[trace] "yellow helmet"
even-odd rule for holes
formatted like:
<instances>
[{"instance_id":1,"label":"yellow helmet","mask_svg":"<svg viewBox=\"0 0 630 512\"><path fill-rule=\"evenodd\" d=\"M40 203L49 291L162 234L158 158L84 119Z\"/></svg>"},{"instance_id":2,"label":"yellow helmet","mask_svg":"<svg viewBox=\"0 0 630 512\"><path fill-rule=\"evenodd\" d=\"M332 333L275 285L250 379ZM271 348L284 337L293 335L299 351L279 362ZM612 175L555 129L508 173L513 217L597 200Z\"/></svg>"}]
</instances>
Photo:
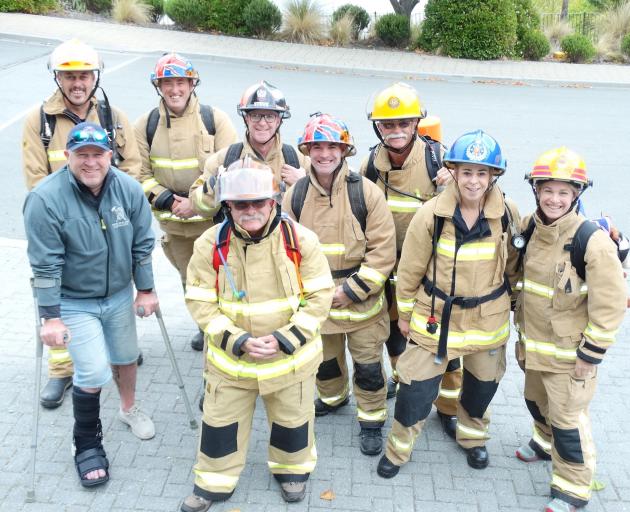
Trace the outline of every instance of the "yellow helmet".
<instances>
[{"instance_id":1,"label":"yellow helmet","mask_svg":"<svg viewBox=\"0 0 630 512\"><path fill-rule=\"evenodd\" d=\"M545 152L537 159L530 173L525 176L525 179L534 184L538 181L554 180L572 183L582 189L587 188L591 183L587 175L586 164L580 155L563 146Z\"/></svg>"},{"instance_id":2,"label":"yellow helmet","mask_svg":"<svg viewBox=\"0 0 630 512\"><path fill-rule=\"evenodd\" d=\"M97 52L90 46L77 39L73 39L63 43L55 48L55 50L51 53L48 64L48 68L50 72L54 73L58 71L102 71L103 64Z\"/></svg>"},{"instance_id":3,"label":"yellow helmet","mask_svg":"<svg viewBox=\"0 0 630 512\"><path fill-rule=\"evenodd\" d=\"M420 101L417 91L412 87L402 82L398 82L382 90L375 95L371 108L368 106L367 118L372 121L402 119L417 118L421 119L427 115Z\"/></svg>"}]
</instances>

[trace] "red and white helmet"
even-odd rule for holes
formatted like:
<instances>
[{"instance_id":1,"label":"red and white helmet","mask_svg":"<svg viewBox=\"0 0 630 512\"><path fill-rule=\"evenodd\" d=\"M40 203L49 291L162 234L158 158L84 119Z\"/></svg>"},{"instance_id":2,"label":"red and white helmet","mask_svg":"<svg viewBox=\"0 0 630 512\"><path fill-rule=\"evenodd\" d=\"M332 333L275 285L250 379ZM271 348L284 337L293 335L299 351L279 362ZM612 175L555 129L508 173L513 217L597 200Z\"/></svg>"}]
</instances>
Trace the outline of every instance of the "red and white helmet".
<instances>
[{"instance_id":1,"label":"red and white helmet","mask_svg":"<svg viewBox=\"0 0 630 512\"><path fill-rule=\"evenodd\" d=\"M345 122L328 114L317 113L313 115L306 125L302 136L298 138L298 147L303 154L308 155L309 149L307 145L318 142L326 142L342 144L346 147L345 156L353 156L356 152L353 139Z\"/></svg>"},{"instance_id":2,"label":"red and white helmet","mask_svg":"<svg viewBox=\"0 0 630 512\"><path fill-rule=\"evenodd\" d=\"M172 52L165 54L159 58L151 75L150 79L152 84L157 88L160 79L167 78L187 78L192 80L195 87L199 82L199 75L190 60L176 53Z\"/></svg>"}]
</instances>

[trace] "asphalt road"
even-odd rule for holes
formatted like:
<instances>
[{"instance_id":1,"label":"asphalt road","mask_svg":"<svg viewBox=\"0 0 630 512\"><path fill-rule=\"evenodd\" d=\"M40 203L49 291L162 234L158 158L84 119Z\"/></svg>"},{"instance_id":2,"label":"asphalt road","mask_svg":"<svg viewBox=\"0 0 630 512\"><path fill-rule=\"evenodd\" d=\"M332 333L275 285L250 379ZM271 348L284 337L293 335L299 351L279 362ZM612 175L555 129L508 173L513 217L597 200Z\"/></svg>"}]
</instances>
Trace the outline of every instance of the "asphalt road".
<instances>
[{"instance_id":1,"label":"asphalt road","mask_svg":"<svg viewBox=\"0 0 630 512\"><path fill-rule=\"evenodd\" d=\"M630 103L627 90L622 88L569 88L554 86L523 86L515 82L509 83L413 80L413 84L418 90L428 112L441 117L446 144L466 131L482 128L499 140L508 161L508 171L501 181L502 189L517 202L523 213L531 211L534 205L531 191L522 178L539 154L549 148L565 145L583 154L595 186L584 195L588 216L596 216L603 212L612 216L623 231L630 232L630 220L625 199L630 191L627 181L627 146L630 139ZM331 113L344 119L348 124L358 146L358 156L351 158L351 165L356 168L376 138L365 115L366 105L372 93L393 81L393 77L292 70L278 66L260 66L220 60L205 56L191 56L203 80L197 91L201 100L228 112L241 133L242 125L235 108L243 90L254 81L264 79L285 91L293 115L281 129L285 142L295 143L310 113L319 111ZM23 114L54 92L55 85L46 67L47 57L54 45L0 39L0 69L3 73L0 89L0 157L5 164L0 176L0 237L24 238L21 209L26 192L22 176L20 147ZM157 97L148 79L158 54L146 54L103 52L105 73L101 81L112 103L123 109L132 121L157 104Z\"/></svg>"}]
</instances>

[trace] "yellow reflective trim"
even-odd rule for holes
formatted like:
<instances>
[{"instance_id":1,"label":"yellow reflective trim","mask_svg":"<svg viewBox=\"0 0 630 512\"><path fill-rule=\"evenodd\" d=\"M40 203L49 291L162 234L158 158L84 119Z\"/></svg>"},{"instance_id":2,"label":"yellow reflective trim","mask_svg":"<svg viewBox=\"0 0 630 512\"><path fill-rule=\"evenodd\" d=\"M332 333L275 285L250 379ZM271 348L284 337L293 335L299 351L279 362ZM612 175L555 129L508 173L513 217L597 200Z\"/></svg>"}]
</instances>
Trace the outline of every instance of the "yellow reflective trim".
<instances>
[{"instance_id":1,"label":"yellow reflective trim","mask_svg":"<svg viewBox=\"0 0 630 512\"><path fill-rule=\"evenodd\" d=\"M322 338L318 336L313 342L309 343L303 347L295 354L274 362L263 364L250 363L245 361L232 359L222 350L211 344L208 345L207 360L217 368L231 376L238 378L249 378L261 380L270 379L296 371L303 366L319 356L322 351Z\"/></svg>"},{"instance_id":2,"label":"yellow reflective trim","mask_svg":"<svg viewBox=\"0 0 630 512\"><path fill-rule=\"evenodd\" d=\"M210 320L205 329L205 333L212 337L216 335L225 331L227 327L231 325L232 321L226 315L221 315L217 317Z\"/></svg>"},{"instance_id":3,"label":"yellow reflective trim","mask_svg":"<svg viewBox=\"0 0 630 512\"><path fill-rule=\"evenodd\" d=\"M143 191L145 194L151 190L153 188L160 185L160 183L154 178L150 178L142 182L142 187Z\"/></svg>"},{"instance_id":4,"label":"yellow reflective trim","mask_svg":"<svg viewBox=\"0 0 630 512\"><path fill-rule=\"evenodd\" d=\"M169 211L157 210L153 209L154 214L158 221L167 221L187 223L198 222L206 222L209 220L198 215L188 218L181 218Z\"/></svg>"},{"instance_id":5,"label":"yellow reflective trim","mask_svg":"<svg viewBox=\"0 0 630 512\"><path fill-rule=\"evenodd\" d=\"M452 399L456 399L459 397L460 391L461 388L453 389L444 389L440 388L439 393L439 395L445 398Z\"/></svg>"},{"instance_id":6,"label":"yellow reflective trim","mask_svg":"<svg viewBox=\"0 0 630 512\"><path fill-rule=\"evenodd\" d=\"M153 167L168 168L173 170L194 169L198 169L199 164L199 160L197 158L179 159L174 160L174 159L155 157L151 157L150 160Z\"/></svg>"},{"instance_id":7,"label":"yellow reflective trim","mask_svg":"<svg viewBox=\"0 0 630 512\"><path fill-rule=\"evenodd\" d=\"M220 473L202 471L197 469L193 469L195 474L203 483L205 487L218 487L232 489L236 487L239 477L227 475Z\"/></svg>"},{"instance_id":8,"label":"yellow reflective trim","mask_svg":"<svg viewBox=\"0 0 630 512\"><path fill-rule=\"evenodd\" d=\"M364 312L358 312L346 309L331 309L329 313L329 317L335 320L362 321L371 318L380 312L383 306L384 298L384 294L382 291L379 297L375 304L368 310Z\"/></svg>"},{"instance_id":9,"label":"yellow reflective trim","mask_svg":"<svg viewBox=\"0 0 630 512\"><path fill-rule=\"evenodd\" d=\"M205 194L203 193L203 189L204 188L200 187L194 190L193 193L192 201L196 209L200 211L209 213L218 210L217 206L209 206L203 201Z\"/></svg>"},{"instance_id":10,"label":"yellow reflective trim","mask_svg":"<svg viewBox=\"0 0 630 512\"><path fill-rule=\"evenodd\" d=\"M575 360L577 356L576 349L562 349L557 347L554 343L538 341L528 338L521 333L521 339L525 344L526 352L536 352L548 356L552 356L558 359Z\"/></svg>"},{"instance_id":11,"label":"yellow reflective trim","mask_svg":"<svg viewBox=\"0 0 630 512\"><path fill-rule=\"evenodd\" d=\"M272 461L268 461L268 466L270 470L279 469L290 470L308 473L312 472L315 468L317 460L317 453L315 443L313 446L309 455L310 455L311 460L305 462L301 464L283 464Z\"/></svg>"},{"instance_id":12,"label":"yellow reflective trim","mask_svg":"<svg viewBox=\"0 0 630 512\"><path fill-rule=\"evenodd\" d=\"M334 283L331 274L327 272L327 274L317 277L303 280L303 291L306 293L310 293L315 292L320 290L334 287Z\"/></svg>"},{"instance_id":13,"label":"yellow reflective trim","mask_svg":"<svg viewBox=\"0 0 630 512\"><path fill-rule=\"evenodd\" d=\"M329 397L324 397L318 392L319 397L321 401L328 405L335 405L339 403L349 396L349 387L347 381L344 385L344 388L341 394Z\"/></svg>"},{"instance_id":14,"label":"yellow reflective trim","mask_svg":"<svg viewBox=\"0 0 630 512\"><path fill-rule=\"evenodd\" d=\"M469 427L462 424L458 420L456 428L463 434L468 437L479 439L483 439L487 438L488 429L480 430Z\"/></svg>"},{"instance_id":15,"label":"yellow reflective trim","mask_svg":"<svg viewBox=\"0 0 630 512\"><path fill-rule=\"evenodd\" d=\"M413 309L415 303L415 299L411 299L407 300L397 298L397 307L399 311L404 312L411 312Z\"/></svg>"},{"instance_id":16,"label":"yellow reflective trim","mask_svg":"<svg viewBox=\"0 0 630 512\"><path fill-rule=\"evenodd\" d=\"M305 330L314 334L319 331L321 325L317 318L299 309L291 318L291 322L297 326Z\"/></svg>"},{"instance_id":17,"label":"yellow reflective trim","mask_svg":"<svg viewBox=\"0 0 630 512\"><path fill-rule=\"evenodd\" d=\"M194 286L186 286L185 299L190 300L194 300L203 302L216 303L217 301L217 296L216 291L213 287L212 289Z\"/></svg>"},{"instance_id":18,"label":"yellow reflective trim","mask_svg":"<svg viewBox=\"0 0 630 512\"><path fill-rule=\"evenodd\" d=\"M519 280L512 288L513 291L519 291L523 289L523 281Z\"/></svg>"},{"instance_id":19,"label":"yellow reflective trim","mask_svg":"<svg viewBox=\"0 0 630 512\"><path fill-rule=\"evenodd\" d=\"M47 151L48 155L48 160L50 163L57 162L61 162L66 161L64 150L49 150Z\"/></svg>"},{"instance_id":20,"label":"yellow reflective trim","mask_svg":"<svg viewBox=\"0 0 630 512\"><path fill-rule=\"evenodd\" d=\"M522 286L524 291L530 293L541 296L547 298L552 298L554 294L554 289L528 279L524 279Z\"/></svg>"},{"instance_id":21,"label":"yellow reflective trim","mask_svg":"<svg viewBox=\"0 0 630 512\"><path fill-rule=\"evenodd\" d=\"M392 196L390 195L387 200L388 206L391 212L400 213L413 213L419 209L423 204L422 200L400 196Z\"/></svg>"},{"instance_id":22,"label":"yellow reflective trim","mask_svg":"<svg viewBox=\"0 0 630 512\"><path fill-rule=\"evenodd\" d=\"M485 346L494 344L509 336L509 322L505 322L499 329L492 331L470 330L459 332L449 330L447 341L447 346L451 348L458 348L470 346ZM438 331L434 334L430 334L426 329L427 318L413 313L411 318L410 327L415 331L436 341L440 339L441 324L438 322Z\"/></svg>"},{"instance_id":23,"label":"yellow reflective trim","mask_svg":"<svg viewBox=\"0 0 630 512\"><path fill-rule=\"evenodd\" d=\"M65 348L50 348L48 358L50 362L57 363L71 362L72 360L69 351Z\"/></svg>"},{"instance_id":24,"label":"yellow reflective trim","mask_svg":"<svg viewBox=\"0 0 630 512\"><path fill-rule=\"evenodd\" d=\"M361 266L358 272L358 276L373 282L378 285L382 286L387 278L387 277L382 274L376 270L366 266L362 265Z\"/></svg>"},{"instance_id":25,"label":"yellow reflective trim","mask_svg":"<svg viewBox=\"0 0 630 512\"><path fill-rule=\"evenodd\" d=\"M410 453L413 447L415 440L415 435L411 442L404 442L398 439L395 435L390 433L389 440L397 451L400 453Z\"/></svg>"},{"instance_id":26,"label":"yellow reflective trim","mask_svg":"<svg viewBox=\"0 0 630 512\"><path fill-rule=\"evenodd\" d=\"M597 328L589 321L585 330L584 335L594 340L612 343L615 341L617 330L607 331L601 330Z\"/></svg>"},{"instance_id":27,"label":"yellow reflective trim","mask_svg":"<svg viewBox=\"0 0 630 512\"><path fill-rule=\"evenodd\" d=\"M550 454L552 450L552 446L551 442L545 440L542 436L541 432L539 432L538 428L534 424L532 438L545 452Z\"/></svg>"},{"instance_id":28,"label":"yellow reflective trim","mask_svg":"<svg viewBox=\"0 0 630 512\"><path fill-rule=\"evenodd\" d=\"M300 297L296 295L286 298L269 300L253 303L229 301L219 297L219 303L221 311L231 316L247 316L266 315L279 312L292 310L295 312L299 309Z\"/></svg>"},{"instance_id":29,"label":"yellow reflective trim","mask_svg":"<svg viewBox=\"0 0 630 512\"><path fill-rule=\"evenodd\" d=\"M337 255L345 253L345 244L320 244L322 251L325 255Z\"/></svg>"},{"instance_id":30,"label":"yellow reflective trim","mask_svg":"<svg viewBox=\"0 0 630 512\"><path fill-rule=\"evenodd\" d=\"M387 409L381 409L374 411L367 412L357 407L357 416L359 421L366 421L375 422L384 421L387 417Z\"/></svg>"},{"instance_id":31,"label":"yellow reflective trim","mask_svg":"<svg viewBox=\"0 0 630 512\"><path fill-rule=\"evenodd\" d=\"M589 499L591 494L591 485L585 486L580 486L572 483L568 481L554 473L553 472L552 477L551 485L557 487L562 490L573 494L585 499Z\"/></svg>"},{"instance_id":32,"label":"yellow reflective trim","mask_svg":"<svg viewBox=\"0 0 630 512\"><path fill-rule=\"evenodd\" d=\"M496 247L494 243L490 242L475 242L462 245L457 252L457 261L477 261L490 260L494 259ZM440 237L436 249L438 253L451 258L455 257L455 241Z\"/></svg>"}]
</instances>

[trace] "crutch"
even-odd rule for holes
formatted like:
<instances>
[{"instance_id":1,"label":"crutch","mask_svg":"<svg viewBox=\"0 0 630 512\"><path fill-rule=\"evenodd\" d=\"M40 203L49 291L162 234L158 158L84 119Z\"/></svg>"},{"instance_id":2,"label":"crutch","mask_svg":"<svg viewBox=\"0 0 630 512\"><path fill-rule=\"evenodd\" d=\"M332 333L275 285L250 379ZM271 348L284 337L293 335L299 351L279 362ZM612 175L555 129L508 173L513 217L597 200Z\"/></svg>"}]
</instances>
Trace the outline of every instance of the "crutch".
<instances>
[{"instance_id":1,"label":"crutch","mask_svg":"<svg viewBox=\"0 0 630 512\"><path fill-rule=\"evenodd\" d=\"M36 457L38 437L39 403L39 399L41 380L41 375L43 351L43 344L40 335L41 326L40 322L37 297L34 285L34 281L31 277L30 282L33 298L35 314L35 382L33 400L33 418L31 448L31 485L29 490L27 491L26 502L31 503L35 501L35 479Z\"/></svg>"},{"instance_id":2,"label":"crutch","mask_svg":"<svg viewBox=\"0 0 630 512\"><path fill-rule=\"evenodd\" d=\"M189 399L186 392L181 374L179 369L168 333L165 326L160 308L158 307L155 312L162 335L171 363L173 369L175 373L179 388L182 394L184 403L187 411L191 429L197 429L198 425L193 413ZM143 317L144 314L144 309L141 305L138 309L138 314Z\"/></svg>"}]
</instances>

